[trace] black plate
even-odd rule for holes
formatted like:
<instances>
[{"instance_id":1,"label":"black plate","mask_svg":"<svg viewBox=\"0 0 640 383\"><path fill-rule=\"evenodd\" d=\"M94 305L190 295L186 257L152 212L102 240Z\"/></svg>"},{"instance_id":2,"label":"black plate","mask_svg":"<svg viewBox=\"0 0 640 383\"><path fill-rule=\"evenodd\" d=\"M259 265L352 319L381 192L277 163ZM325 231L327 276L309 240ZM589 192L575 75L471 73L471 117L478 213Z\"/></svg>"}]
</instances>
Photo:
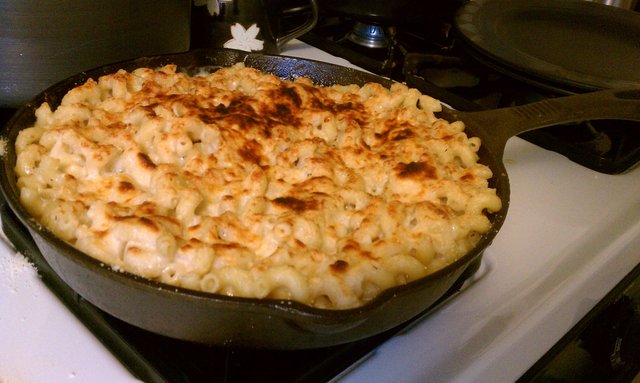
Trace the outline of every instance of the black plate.
<instances>
[{"instance_id":1,"label":"black plate","mask_svg":"<svg viewBox=\"0 0 640 383\"><path fill-rule=\"evenodd\" d=\"M496 0L481 0L468 3L459 10L455 20L456 28L464 42L491 61L502 65L503 72L525 74L533 81L554 83L562 86L589 91L598 89L640 86L640 14L635 12L581 0L534 0L530 1Z\"/></svg>"}]
</instances>

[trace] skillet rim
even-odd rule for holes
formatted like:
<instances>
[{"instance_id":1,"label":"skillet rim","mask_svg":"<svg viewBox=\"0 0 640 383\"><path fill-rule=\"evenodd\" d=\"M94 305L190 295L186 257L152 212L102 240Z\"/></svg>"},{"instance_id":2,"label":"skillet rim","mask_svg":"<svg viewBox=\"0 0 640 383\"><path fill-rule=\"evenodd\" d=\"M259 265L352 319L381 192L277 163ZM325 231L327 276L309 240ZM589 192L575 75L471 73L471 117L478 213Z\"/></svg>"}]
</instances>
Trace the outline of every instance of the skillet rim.
<instances>
[{"instance_id":1,"label":"skillet rim","mask_svg":"<svg viewBox=\"0 0 640 383\"><path fill-rule=\"evenodd\" d=\"M36 96L13 115L1 133L0 137L6 144L6 150L2 156L3 165L0 169L0 189L8 206L33 237L34 233L43 238L64 256L74 262L80 262L94 272L102 273L119 283L123 280L140 289L151 289L182 299L192 299L217 304L247 306L246 309L279 315L291 319L310 319L329 324L364 321L373 313L383 309L390 302L400 296L405 296L473 262L492 242L505 220L509 203L509 181L501 159L488 156L494 160L489 166L494 174L489 182L501 181L497 192L502 201L502 208L499 212L490 214L491 228L471 251L444 267L413 281L384 290L371 300L360 306L346 309L322 309L292 300L233 297L182 288L155 281L126 272L118 271L67 243L39 224L35 220L20 203L14 168L16 159L15 152L15 139L19 131L30 126L35 119L33 112L44 101L49 102L53 109L58 106L60 100L67 91L91 78L114 72L121 68L129 70L136 67L147 66L151 63L156 67L178 61L182 58L208 62L219 55L229 55L228 59L245 62L247 66L255 65L263 60L276 62L269 68L258 68L264 71L276 74L284 69L295 78L302 72L320 69L318 85L353 84L351 77L331 78L333 71L355 75L356 79L377 82L387 87L394 81L377 75L346 67L321 61L285 56L251 53L226 49L206 48L181 53L148 56L106 65L82 72L56 83ZM424 305L418 312L426 310L430 305ZM210 67L219 65L200 65L197 67ZM481 150L491 150L481 145ZM194 68L187 65L178 68Z\"/></svg>"}]
</instances>

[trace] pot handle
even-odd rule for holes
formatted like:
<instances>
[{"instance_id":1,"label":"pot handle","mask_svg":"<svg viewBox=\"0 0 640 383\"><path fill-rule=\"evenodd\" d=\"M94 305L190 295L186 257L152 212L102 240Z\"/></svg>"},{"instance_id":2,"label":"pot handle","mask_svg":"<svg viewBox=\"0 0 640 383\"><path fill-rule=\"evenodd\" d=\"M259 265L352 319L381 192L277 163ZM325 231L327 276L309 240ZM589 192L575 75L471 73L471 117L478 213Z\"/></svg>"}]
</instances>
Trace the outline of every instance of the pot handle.
<instances>
[{"instance_id":1,"label":"pot handle","mask_svg":"<svg viewBox=\"0 0 640 383\"><path fill-rule=\"evenodd\" d=\"M610 89L575 95L552 98L524 105L512 107L476 112L459 112L448 109L442 111L441 116L448 120L460 120L475 130L482 132L483 143L502 152L508 139L518 134L528 131L555 125L594 120L608 119L640 121L640 88Z\"/></svg>"},{"instance_id":2,"label":"pot handle","mask_svg":"<svg viewBox=\"0 0 640 383\"><path fill-rule=\"evenodd\" d=\"M282 49L285 44L291 40L301 36L308 32L315 27L318 19L319 11L318 5L316 0L309 0L309 5L311 10L311 14L305 23L295 28L287 34L282 36L277 37L276 42L277 47L279 51Z\"/></svg>"}]
</instances>

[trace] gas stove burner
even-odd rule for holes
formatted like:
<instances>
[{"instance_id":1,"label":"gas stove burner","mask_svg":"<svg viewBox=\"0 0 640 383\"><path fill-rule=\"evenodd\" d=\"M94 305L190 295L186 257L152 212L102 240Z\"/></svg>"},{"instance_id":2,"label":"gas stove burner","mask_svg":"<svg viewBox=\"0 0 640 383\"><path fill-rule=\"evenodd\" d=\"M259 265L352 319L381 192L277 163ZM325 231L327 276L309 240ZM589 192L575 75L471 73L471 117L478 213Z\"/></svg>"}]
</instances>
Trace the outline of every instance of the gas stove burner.
<instances>
[{"instance_id":1,"label":"gas stove burner","mask_svg":"<svg viewBox=\"0 0 640 383\"><path fill-rule=\"evenodd\" d=\"M390 28L385 30L385 28L381 26L359 22L359 21L354 24L352 31L347 36L348 40L358 45L370 48L387 48L390 43L390 37L387 33L393 30Z\"/></svg>"}]
</instances>

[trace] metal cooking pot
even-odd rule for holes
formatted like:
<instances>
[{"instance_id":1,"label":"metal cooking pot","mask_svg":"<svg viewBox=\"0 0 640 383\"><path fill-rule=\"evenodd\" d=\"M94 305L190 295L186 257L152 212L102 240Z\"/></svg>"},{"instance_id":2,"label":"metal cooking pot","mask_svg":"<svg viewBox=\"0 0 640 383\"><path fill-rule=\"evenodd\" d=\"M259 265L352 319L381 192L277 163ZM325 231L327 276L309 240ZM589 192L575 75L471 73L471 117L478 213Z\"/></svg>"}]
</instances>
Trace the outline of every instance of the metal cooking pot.
<instances>
[{"instance_id":1,"label":"metal cooking pot","mask_svg":"<svg viewBox=\"0 0 640 383\"><path fill-rule=\"evenodd\" d=\"M463 113L446 110L441 115L448 119L461 119L468 124L467 133L482 138L483 144L479 152L480 161L492 169L494 176L490 182L503 202L503 210L490 216L492 228L469 253L441 270L405 285L389 289L364 306L346 310L330 310L314 308L291 301L231 297L188 290L166 285L114 270L59 239L36 223L20 202L14 169L16 159L14 145L18 132L34 123L34 110L45 100L55 108L67 91L91 78L123 69L131 70L138 67L155 67L174 62L183 71L196 71L201 67L213 68L229 66L237 62L289 79L305 75L321 85L378 82L389 87L390 80L374 75L339 66L308 60L227 50L198 50L184 54L149 57L107 66L74 76L48 89L18 111L10 121L1 138L7 143L0 172L0 185L7 204L30 233L47 262L62 279L85 299L110 314L136 326L166 336L203 343L286 349L297 349L328 346L357 340L388 330L418 315L444 295L473 264L477 264L484 249L491 243L504 221L509 204L509 182L502 159L505 143L511 136L530 129L585 119L640 119L640 89L616 91L612 90L548 100L520 107L484 112Z\"/></svg>"},{"instance_id":2,"label":"metal cooking pot","mask_svg":"<svg viewBox=\"0 0 640 383\"><path fill-rule=\"evenodd\" d=\"M88 1L76 0L66 1L44 0L7 0L0 2L0 12L2 19L0 26L0 107L16 107L20 106L51 85L81 71L111 63L147 55L181 52L189 49L191 0L100 0Z\"/></svg>"}]
</instances>

